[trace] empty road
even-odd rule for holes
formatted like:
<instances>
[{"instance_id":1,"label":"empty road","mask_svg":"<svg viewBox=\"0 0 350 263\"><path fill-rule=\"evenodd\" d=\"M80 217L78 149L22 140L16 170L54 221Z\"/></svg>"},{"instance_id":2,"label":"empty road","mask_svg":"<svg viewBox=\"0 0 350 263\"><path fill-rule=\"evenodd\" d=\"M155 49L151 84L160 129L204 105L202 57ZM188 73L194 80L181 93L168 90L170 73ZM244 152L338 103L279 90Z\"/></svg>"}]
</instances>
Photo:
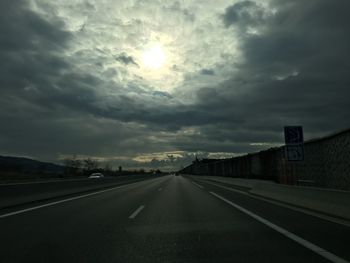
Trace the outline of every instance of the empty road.
<instances>
[{"instance_id":1,"label":"empty road","mask_svg":"<svg viewBox=\"0 0 350 263\"><path fill-rule=\"evenodd\" d=\"M333 262L342 263L350 261L350 228L345 224L340 224L249 196L224 186L184 176L165 176L127 184L105 190L82 194L67 198L58 199L0 210L0 262L183 262Z\"/></svg>"}]
</instances>

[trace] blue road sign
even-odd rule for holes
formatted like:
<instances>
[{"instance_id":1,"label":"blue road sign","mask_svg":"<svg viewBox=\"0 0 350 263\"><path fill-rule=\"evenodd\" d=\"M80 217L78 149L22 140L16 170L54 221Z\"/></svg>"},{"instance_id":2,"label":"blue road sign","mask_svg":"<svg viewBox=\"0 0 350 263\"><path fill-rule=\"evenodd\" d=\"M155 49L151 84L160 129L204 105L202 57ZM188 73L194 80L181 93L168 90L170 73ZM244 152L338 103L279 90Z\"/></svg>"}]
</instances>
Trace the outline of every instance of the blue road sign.
<instances>
[{"instance_id":1,"label":"blue road sign","mask_svg":"<svg viewBox=\"0 0 350 263\"><path fill-rule=\"evenodd\" d=\"M304 159L304 148L302 144L298 145L287 145L285 149L286 153L286 157L288 161L303 161Z\"/></svg>"},{"instance_id":2,"label":"blue road sign","mask_svg":"<svg viewBox=\"0 0 350 263\"><path fill-rule=\"evenodd\" d=\"M286 126L285 128L284 126L285 140L286 145L293 144L303 144L303 131L302 126Z\"/></svg>"},{"instance_id":3,"label":"blue road sign","mask_svg":"<svg viewBox=\"0 0 350 263\"><path fill-rule=\"evenodd\" d=\"M304 148L303 143L304 143L302 126L285 126L284 129L286 148L285 146L286 156L286 157L288 161L303 161L304 159Z\"/></svg>"}]
</instances>

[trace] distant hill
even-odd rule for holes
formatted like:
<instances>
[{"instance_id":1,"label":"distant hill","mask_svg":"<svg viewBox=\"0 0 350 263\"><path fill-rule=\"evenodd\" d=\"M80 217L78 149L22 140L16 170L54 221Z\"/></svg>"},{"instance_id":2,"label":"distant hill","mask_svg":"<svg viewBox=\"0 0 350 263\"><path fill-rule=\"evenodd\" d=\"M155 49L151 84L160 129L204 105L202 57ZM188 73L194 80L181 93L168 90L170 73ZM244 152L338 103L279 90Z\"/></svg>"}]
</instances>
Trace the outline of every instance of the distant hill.
<instances>
[{"instance_id":1,"label":"distant hill","mask_svg":"<svg viewBox=\"0 0 350 263\"><path fill-rule=\"evenodd\" d=\"M43 174L59 174L64 172L65 168L64 166L59 165L51 163L34 160L29 158L19 157L0 156L0 173L11 172L19 173L34 174L38 173Z\"/></svg>"}]
</instances>

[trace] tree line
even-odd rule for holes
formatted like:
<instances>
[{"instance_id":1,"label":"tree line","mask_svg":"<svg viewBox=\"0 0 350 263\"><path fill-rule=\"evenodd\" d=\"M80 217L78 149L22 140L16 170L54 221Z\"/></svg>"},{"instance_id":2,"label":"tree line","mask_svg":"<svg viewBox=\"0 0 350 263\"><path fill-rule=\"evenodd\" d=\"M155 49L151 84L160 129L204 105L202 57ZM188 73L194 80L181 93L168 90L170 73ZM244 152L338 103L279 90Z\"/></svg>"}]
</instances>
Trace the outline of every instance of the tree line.
<instances>
[{"instance_id":1,"label":"tree line","mask_svg":"<svg viewBox=\"0 0 350 263\"><path fill-rule=\"evenodd\" d=\"M90 158L81 159L76 156L64 158L63 162L65 167L65 176L87 176L92 173L99 172L109 176L113 176L133 174L161 174L162 172L158 169L153 169L147 172L143 168L131 170L122 170L122 167L118 167L117 169L113 169L113 167L108 163L102 164L98 159Z\"/></svg>"}]
</instances>

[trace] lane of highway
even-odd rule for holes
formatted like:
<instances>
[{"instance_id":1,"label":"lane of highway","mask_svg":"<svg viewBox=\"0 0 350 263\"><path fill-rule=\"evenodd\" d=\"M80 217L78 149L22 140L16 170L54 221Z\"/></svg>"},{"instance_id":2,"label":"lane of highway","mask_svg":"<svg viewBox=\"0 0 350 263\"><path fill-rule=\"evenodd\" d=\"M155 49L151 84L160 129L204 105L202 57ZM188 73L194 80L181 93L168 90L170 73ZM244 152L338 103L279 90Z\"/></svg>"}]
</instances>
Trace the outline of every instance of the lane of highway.
<instances>
[{"instance_id":1,"label":"lane of highway","mask_svg":"<svg viewBox=\"0 0 350 263\"><path fill-rule=\"evenodd\" d=\"M291 209L284 205L283 203L279 204L275 202L272 203L250 195L243 194L234 187L230 189L227 185L221 186L217 183L209 182L205 180L195 180L204 188L209 191L213 191L223 196L241 206L248 208L258 215L267 219L277 225L297 235L302 238L311 242L341 257L350 258L349 248L350 240L350 229L349 224L337 223L329 221L311 214L307 214L302 212L297 209Z\"/></svg>"},{"instance_id":2,"label":"lane of highway","mask_svg":"<svg viewBox=\"0 0 350 263\"><path fill-rule=\"evenodd\" d=\"M115 251L114 243L124 235L124 228L129 216L137 207L142 200L149 198L156 193L156 189L163 185L170 178L162 177L162 178L144 181L123 186L114 190L54 205L1 219L0 224L1 240L0 253L2 262L26 262L30 259L36 262L111 262L109 255Z\"/></svg>"},{"instance_id":3,"label":"lane of highway","mask_svg":"<svg viewBox=\"0 0 350 263\"><path fill-rule=\"evenodd\" d=\"M245 200L243 196L203 182L194 182L182 176L166 176L159 178L132 184L101 193L44 207L34 210L0 219L1 242L0 246L1 262L331 262L244 213L243 213L209 192L212 192L242 206L303 237L332 252L338 256L350 259L349 254L344 251L340 244L336 248L324 241L329 235L323 236L323 233L313 236L308 233L327 227L330 231L336 231L331 238L338 238L334 242L348 242L349 229L338 228L326 222L316 222L304 215L294 214L279 207L271 207L263 202ZM298 228L294 221L304 221L304 228ZM302 231L308 232L305 236ZM285 217L289 218L285 223Z\"/></svg>"}]
</instances>

